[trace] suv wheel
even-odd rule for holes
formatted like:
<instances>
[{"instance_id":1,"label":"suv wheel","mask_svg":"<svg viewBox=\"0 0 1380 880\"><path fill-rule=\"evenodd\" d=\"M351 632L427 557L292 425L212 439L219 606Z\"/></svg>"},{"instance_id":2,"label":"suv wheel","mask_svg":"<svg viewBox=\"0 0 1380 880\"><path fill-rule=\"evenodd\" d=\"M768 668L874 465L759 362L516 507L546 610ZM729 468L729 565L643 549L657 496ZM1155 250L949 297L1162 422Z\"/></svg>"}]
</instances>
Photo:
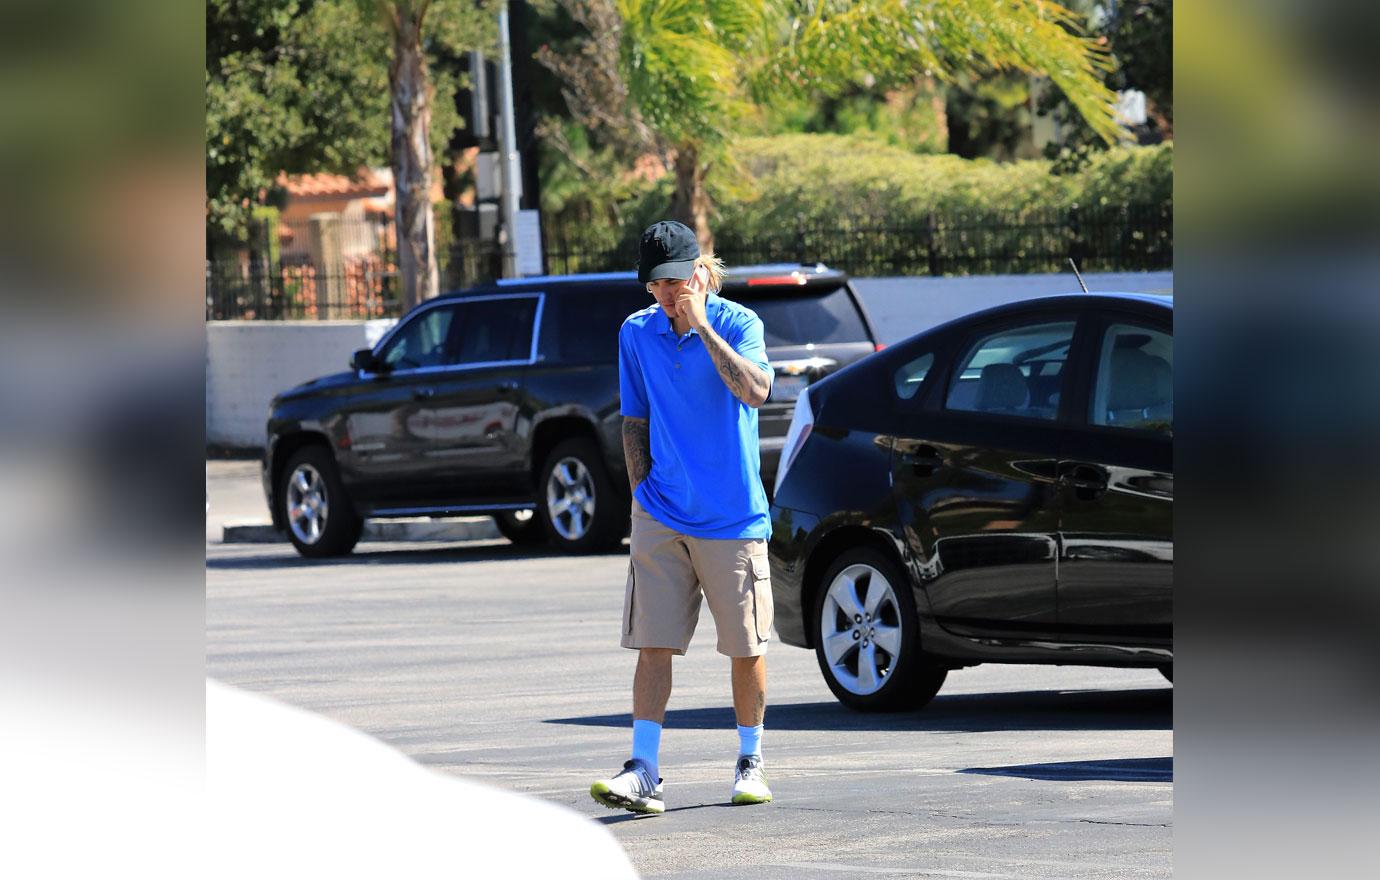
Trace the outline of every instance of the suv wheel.
<instances>
[{"instance_id":1,"label":"suv wheel","mask_svg":"<svg viewBox=\"0 0 1380 880\"><path fill-rule=\"evenodd\" d=\"M300 554L307 557L328 557L348 554L357 543L362 532L363 522L356 514L340 479L337 467L329 451L321 446L308 446L295 453L284 468L278 496L289 538Z\"/></svg>"},{"instance_id":2,"label":"suv wheel","mask_svg":"<svg viewBox=\"0 0 1380 880\"><path fill-rule=\"evenodd\" d=\"M541 542L546 536L540 517L535 510L516 510L495 514L493 518L499 532L515 545L529 545Z\"/></svg>"},{"instance_id":3,"label":"suv wheel","mask_svg":"<svg viewBox=\"0 0 1380 880\"><path fill-rule=\"evenodd\" d=\"M917 616L907 577L889 558L873 548L860 548L844 552L826 571L814 606L815 650L819 666L830 689L843 704L858 711L894 711L917 708L929 702L942 686L948 672L920 652Z\"/></svg>"},{"instance_id":4,"label":"suv wheel","mask_svg":"<svg viewBox=\"0 0 1380 880\"><path fill-rule=\"evenodd\" d=\"M615 492L596 444L588 439L576 438L560 442L546 458L538 488L539 514L551 544L564 552L581 553L610 549L621 543L629 518L629 502Z\"/></svg>"}]
</instances>

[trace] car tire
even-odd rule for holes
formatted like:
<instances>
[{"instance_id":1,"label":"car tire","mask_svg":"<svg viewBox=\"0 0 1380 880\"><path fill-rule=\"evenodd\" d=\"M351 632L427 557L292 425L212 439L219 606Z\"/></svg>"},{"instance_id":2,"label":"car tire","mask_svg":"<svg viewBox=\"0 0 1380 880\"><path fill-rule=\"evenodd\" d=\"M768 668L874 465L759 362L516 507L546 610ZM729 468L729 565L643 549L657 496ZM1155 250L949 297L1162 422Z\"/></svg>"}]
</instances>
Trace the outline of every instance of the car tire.
<instances>
[{"instance_id":1,"label":"car tire","mask_svg":"<svg viewBox=\"0 0 1380 880\"><path fill-rule=\"evenodd\" d=\"M841 703L854 710L866 712L902 711L919 708L929 702L943 685L948 670L922 653L915 605L908 580L901 568L879 550L865 547L847 550L827 568L815 598L811 622L817 660L827 685ZM854 605L854 621L847 621L849 604ZM876 617L866 618L868 604ZM870 657L871 677L865 670ZM875 598L870 591L882 590Z\"/></svg>"},{"instance_id":2,"label":"car tire","mask_svg":"<svg viewBox=\"0 0 1380 880\"><path fill-rule=\"evenodd\" d=\"M1165 664L1158 667L1159 672L1172 684L1173 682L1173 663Z\"/></svg>"},{"instance_id":3,"label":"car tire","mask_svg":"<svg viewBox=\"0 0 1380 880\"><path fill-rule=\"evenodd\" d=\"M539 514L534 510L521 510L519 511L506 511L493 516L498 531L514 545L527 546L542 543L546 538L546 532Z\"/></svg>"},{"instance_id":4,"label":"car tire","mask_svg":"<svg viewBox=\"0 0 1380 880\"><path fill-rule=\"evenodd\" d=\"M589 439L573 438L557 444L544 463L537 489L538 511L550 545L568 554L598 552L616 548L627 533L631 502L614 488L597 445Z\"/></svg>"},{"instance_id":5,"label":"car tire","mask_svg":"<svg viewBox=\"0 0 1380 880\"><path fill-rule=\"evenodd\" d=\"M340 479L338 468L329 450L322 446L307 446L293 454L283 469L277 497L289 539L302 556L312 558L334 557L350 553L362 535L363 521L357 514Z\"/></svg>"}]
</instances>

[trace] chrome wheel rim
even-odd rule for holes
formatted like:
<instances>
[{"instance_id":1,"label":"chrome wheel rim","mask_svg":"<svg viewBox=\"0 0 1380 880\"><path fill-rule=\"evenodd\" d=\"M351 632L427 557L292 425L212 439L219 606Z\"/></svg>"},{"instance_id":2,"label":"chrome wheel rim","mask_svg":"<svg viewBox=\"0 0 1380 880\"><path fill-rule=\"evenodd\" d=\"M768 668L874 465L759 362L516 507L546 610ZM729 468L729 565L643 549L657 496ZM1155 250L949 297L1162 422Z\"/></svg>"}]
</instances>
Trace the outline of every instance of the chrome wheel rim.
<instances>
[{"instance_id":1,"label":"chrome wheel rim","mask_svg":"<svg viewBox=\"0 0 1380 880\"><path fill-rule=\"evenodd\" d=\"M592 523L595 506L595 495L591 473L578 458L566 457L557 462L551 473L546 486L547 511L553 527L560 537L569 541L579 540L587 534Z\"/></svg>"},{"instance_id":2,"label":"chrome wheel rim","mask_svg":"<svg viewBox=\"0 0 1380 880\"><path fill-rule=\"evenodd\" d=\"M311 464L301 464L293 472L288 481L287 500L287 519L294 536L304 544L316 544L321 538L326 526L329 509L324 481L319 471Z\"/></svg>"},{"instance_id":3,"label":"chrome wheel rim","mask_svg":"<svg viewBox=\"0 0 1380 880\"><path fill-rule=\"evenodd\" d=\"M827 588L820 618L820 644L831 675L848 692L861 696L875 693L886 684L897 665L901 651L901 631L900 608L894 589L883 574L872 566L860 563L849 566L838 573Z\"/></svg>"}]
</instances>

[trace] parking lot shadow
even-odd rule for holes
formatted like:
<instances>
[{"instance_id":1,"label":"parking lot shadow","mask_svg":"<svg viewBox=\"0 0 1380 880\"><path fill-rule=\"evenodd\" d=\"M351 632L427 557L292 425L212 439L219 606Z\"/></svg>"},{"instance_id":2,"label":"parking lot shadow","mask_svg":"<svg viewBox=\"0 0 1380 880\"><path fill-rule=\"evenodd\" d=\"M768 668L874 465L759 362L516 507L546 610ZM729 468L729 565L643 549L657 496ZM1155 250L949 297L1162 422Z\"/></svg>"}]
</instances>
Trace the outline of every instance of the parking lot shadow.
<instances>
[{"instance_id":1,"label":"parking lot shadow","mask_svg":"<svg viewBox=\"0 0 1380 880\"><path fill-rule=\"evenodd\" d=\"M1009 730L1172 730L1172 687L1115 691L1097 690L1057 690L941 695L919 710L902 713L858 713L834 701L767 705L766 724L776 730L852 731L859 730L978 732ZM731 706L695 709L673 709L666 712L665 727L681 729L731 729L736 723ZM617 714L548 719L546 723L594 726L631 727L630 714Z\"/></svg>"},{"instance_id":2,"label":"parking lot shadow","mask_svg":"<svg viewBox=\"0 0 1380 880\"><path fill-rule=\"evenodd\" d=\"M508 561L548 558L571 558L565 554L545 547L519 546L500 539L479 541L421 547L413 545L391 549L359 549L346 556L323 559L311 559L299 556L288 547L276 545L274 551L250 556L210 557L205 560L207 569L236 570L284 569L308 567L377 565L428 565L442 563ZM627 550L625 545L620 552L626 557Z\"/></svg>"},{"instance_id":3,"label":"parking lot shadow","mask_svg":"<svg viewBox=\"0 0 1380 880\"><path fill-rule=\"evenodd\" d=\"M1016 777L1046 781L1098 781L1173 782L1173 757L1167 757L1086 761L1056 762L998 767L962 769L959 773Z\"/></svg>"}]
</instances>

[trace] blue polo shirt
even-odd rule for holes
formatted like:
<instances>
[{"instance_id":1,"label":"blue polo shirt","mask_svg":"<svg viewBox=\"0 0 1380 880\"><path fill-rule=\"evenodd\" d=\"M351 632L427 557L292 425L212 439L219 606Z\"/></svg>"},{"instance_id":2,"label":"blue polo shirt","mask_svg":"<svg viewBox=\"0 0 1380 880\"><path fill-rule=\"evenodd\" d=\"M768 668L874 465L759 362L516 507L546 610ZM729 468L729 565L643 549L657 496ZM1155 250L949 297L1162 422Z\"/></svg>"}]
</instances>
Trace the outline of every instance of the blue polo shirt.
<instances>
[{"instance_id":1,"label":"blue polo shirt","mask_svg":"<svg viewBox=\"0 0 1380 880\"><path fill-rule=\"evenodd\" d=\"M770 538L771 530L767 501L760 477L760 455L757 410L739 401L726 386L695 329L679 337L662 308L655 304L626 318L619 333L621 415L649 420L652 466L649 476L637 487L635 497L652 517L677 532L700 538L739 539ZM706 297L706 316L715 332L741 355L772 375L766 353L762 322L752 310L711 293Z\"/></svg>"}]
</instances>

